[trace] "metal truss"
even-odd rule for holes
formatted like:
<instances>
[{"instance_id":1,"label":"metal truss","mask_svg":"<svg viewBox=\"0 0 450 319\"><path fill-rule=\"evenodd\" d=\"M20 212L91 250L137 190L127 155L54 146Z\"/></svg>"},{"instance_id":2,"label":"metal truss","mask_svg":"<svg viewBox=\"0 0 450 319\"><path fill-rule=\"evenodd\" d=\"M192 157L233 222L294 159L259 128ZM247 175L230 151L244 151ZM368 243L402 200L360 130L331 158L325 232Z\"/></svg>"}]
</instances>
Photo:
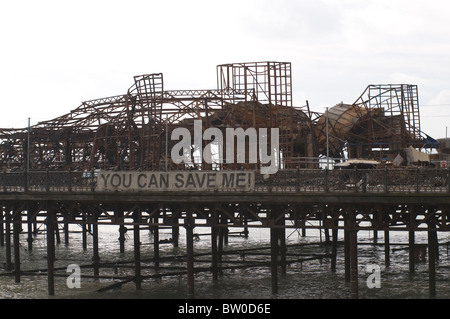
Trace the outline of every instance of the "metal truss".
<instances>
[{"instance_id":1,"label":"metal truss","mask_svg":"<svg viewBox=\"0 0 450 319\"><path fill-rule=\"evenodd\" d=\"M333 157L343 157L343 151L347 150L349 158L375 158L379 159L388 158L392 159L404 149L410 146L420 148L424 147L425 134L421 131L418 95L417 85L401 84L397 85L391 84L385 85L369 85L353 104L338 104L322 114L317 122L316 129L318 138L319 152L325 156L327 145L326 133L328 121L328 150Z\"/></svg>"},{"instance_id":2,"label":"metal truss","mask_svg":"<svg viewBox=\"0 0 450 319\"><path fill-rule=\"evenodd\" d=\"M168 152L174 144L168 137L175 128L184 127L193 131L193 120L202 120L203 129L213 126L224 130L228 127L280 128L280 147L286 167L295 167L294 157L314 156L308 144L312 141L310 116L301 107L292 107L290 69L290 63L266 62L262 64L266 71L260 72L260 63L253 64L255 67L227 65L234 70L248 70L254 78L250 83L239 74L235 74L236 85L224 87L223 83L218 84L218 88L210 90L164 90L163 74L159 73L134 76L134 83L125 94L82 102L79 107L60 117L39 123L29 128L19 129L4 129L0 131L0 166L4 169L18 170L27 168L33 170L42 169L79 171L97 169L134 170L140 169L151 170L193 168L174 164L168 160ZM222 169L234 168L234 165L222 165ZM223 66L218 68L218 77L222 74ZM193 140L193 148L198 148L203 145L195 145ZM206 168L203 163L200 168Z\"/></svg>"},{"instance_id":3,"label":"metal truss","mask_svg":"<svg viewBox=\"0 0 450 319\"><path fill-rule=\"evenodd\" d=\"M424 146L424 135L420 130L420 121L417 85L370 85L353 104L338 104L322 114L311 112L308 104L299 107L292 105L291 63L271 61L217 65L217 88L209 90L164 90L163 73L136 75L133 84L125 94L82 102L79 107L60 117L39 123L29 128L13 129L0 129L0 167L9 170L63 170L82 171L95 169L138 170L212 169L211 165L193 159L190 166L175 164L170 160L169 152L176 142L169 138L175 128L183 127L193 132L194 120L201 120L203 129L211 127L219 128L224 133L227 128L279 128L280 169L318 168L318 155L324 155L328 152L331 157L343 158L345 150L349 158L394 158L401 150L411 146L419 148ZM237 165L233 163L216 163L215 169L256 169L260 163ZM206 145L197 145L193 138L191 147L196 150Z\"/></svg>"}]
</instances>

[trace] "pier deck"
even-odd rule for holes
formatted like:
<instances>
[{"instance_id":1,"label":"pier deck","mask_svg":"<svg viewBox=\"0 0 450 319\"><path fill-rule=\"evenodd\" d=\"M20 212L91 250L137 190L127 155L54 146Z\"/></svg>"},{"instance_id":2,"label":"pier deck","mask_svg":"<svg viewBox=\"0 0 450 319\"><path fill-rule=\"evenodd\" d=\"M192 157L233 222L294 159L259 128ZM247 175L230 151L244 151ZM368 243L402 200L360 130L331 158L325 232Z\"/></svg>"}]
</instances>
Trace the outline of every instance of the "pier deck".
<instances>
[{"instance_id":1,"label":"pier deck","mask_svg":"<svg viewBox=\"0 0 450 319\"><path fill-rule=\"evenodd\" d=\"M389 231L407 231L410 235L410 271L414 272L414 231L427 231L429 238L428 242L430 279L430 296L435 296L435 255L438 232L450 230L450 186L449 169L404 169L399 170L282 170L276 175L267 178L255 173L251 187L244 190L238 188L189 190L180 191L175 189L130 191L125 189L99 190L98 185L101 181L98 172L33 172L5 172L0 176L1 230L1 244L6 247L6 267L18 283L26 271L20 268L19 237L21 224L28 224L28 248L32 250L32 224L44 224L47 233L48 267L47 272L49 295L55 294L54 288L55 232L59 225L78 224L83 226L83 246L86 240L85 225L92 225L94 277L99 275L98 226L103 224L133 227L135 275L133 279L138 290L143 279L140 266L140 231L143 226L152 227L155 238L154 251L155 263L159 257L158 228L169 226L172 230L173 245L178 246L179 226L186 229L186 275L190 293L194 296L194 227L207 227L211 229L211 271L216 279L220 265L219 261L223 253L224 229L237 228L262 227L270 229L271 242L270 259L273 294L278 291L278 270L285 271L286 256L285 229L290 228L302 229L315 228L332 232L332 268L336 266L337 231L344 231L346 281L351 282L352 293L357 296L358 291L357 234L359 230L385 231L386 264L389 264ZM119 239L122 252L124 235L121 231ZM127 172L111 172L111 174L122 174Z\"/></svg>"}]
</instances>

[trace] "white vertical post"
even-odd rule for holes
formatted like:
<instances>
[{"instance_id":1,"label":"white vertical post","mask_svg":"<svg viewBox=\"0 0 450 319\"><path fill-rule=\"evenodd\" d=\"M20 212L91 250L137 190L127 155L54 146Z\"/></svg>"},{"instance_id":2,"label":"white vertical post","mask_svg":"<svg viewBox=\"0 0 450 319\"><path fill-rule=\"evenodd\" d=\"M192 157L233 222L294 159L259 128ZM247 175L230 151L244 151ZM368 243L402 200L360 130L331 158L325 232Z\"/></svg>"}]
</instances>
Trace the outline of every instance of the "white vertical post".
<instances>
[{"instance_id":1,"label":"white vertical post","mask_svg":"<svg viewBox=\"0 0 450 319\"><path fill-rule=\"evenodd\" d=\"M27 159L26 170L29 170L30 166L30 118L28 118L28 122L27 139Z\"/></svg>"}]
</instances>

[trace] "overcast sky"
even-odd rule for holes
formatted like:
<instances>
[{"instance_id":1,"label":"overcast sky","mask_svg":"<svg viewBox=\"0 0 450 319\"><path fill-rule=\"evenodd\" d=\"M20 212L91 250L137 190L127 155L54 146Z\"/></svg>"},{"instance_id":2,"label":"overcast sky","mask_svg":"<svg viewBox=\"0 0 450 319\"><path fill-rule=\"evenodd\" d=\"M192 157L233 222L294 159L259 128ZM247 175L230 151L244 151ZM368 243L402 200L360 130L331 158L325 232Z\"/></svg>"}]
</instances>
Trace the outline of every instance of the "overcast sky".
<instances>
[{"instance_id":1,"label":"overcast sky","mask_svg":"<svg viewBox=\"0 0 450 319\"><path fill-rule=\"evenodd\" d=\"M116 1L100 1L0 0L0 106L1 110L0 127L25 127L30 116L32 124L68 113L80 105L82 101L122 94L132 85L134 75L163 72L165 89L216 89L216 65L227 63L269 61L292 62L293 98L296 105L302 107L307 99L313 110L321 112L339 102L353 103L369 84L418 84L422 128L424 132L436 138L445 137L446 128L450 123L450 0L419 1L415 0L244 0L212 1L187 0L142 1L138 0Z\"/></svg>"}]
</instances>

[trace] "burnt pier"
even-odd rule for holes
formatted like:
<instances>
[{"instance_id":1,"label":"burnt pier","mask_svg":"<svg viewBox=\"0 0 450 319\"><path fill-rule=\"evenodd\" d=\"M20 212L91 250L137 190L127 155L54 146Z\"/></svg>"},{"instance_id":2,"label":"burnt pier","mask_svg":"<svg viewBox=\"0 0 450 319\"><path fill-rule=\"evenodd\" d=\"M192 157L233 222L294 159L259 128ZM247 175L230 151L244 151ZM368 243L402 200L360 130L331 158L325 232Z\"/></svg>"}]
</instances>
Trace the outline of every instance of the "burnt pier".
<instances>
[{"instance_id":1,"label":"burnt pier","mask_svg":"<svg viewBox=\"0 0 450 319\"><path fill-rule=\"evenodd\" d=\"M0 128L0 245L5 249L4 276L12 276L17 284L23 276L37 273L31 269L23 269L20 251L22 226L27 225L27 251L33 251L33 241L39 230L45 230L47 245L47 266L38 273L47 275L49 296L56 294L54 277L60 275L61 269L55 268L56 246L61 242L61 229L68 246L69 225L81 225L82 248L86 251L88 239L92 235L92 278L101 278L100 269L105 266L99 253L101 225L119 225L119 253L124 253L126 236L133 236L133 276L123 277L113 287L132 281L139 290L143 281L165 275L185 275L190 297L195 295L195 275L199 272L211 272L213 280L217 280L227 256L226 246L230 236L237 232L247 237L251 227L270 229L270 246L253 253L269 257L260 264L270 268L272 293L279 292L279 277L286 273L292 250L286 243L286 229L297 230L303 233L309 228L323 230L332 247L330 256L317 256L313 258L331 258L331 272L342 266L353 295L358 296L358 231L384 231L385 265L391 264L389 233L401 230L409 234L409 271L414 273L416 257L424 249L414 241L416 232L427 232L430 297L436 295L435 264L438 233L450 231L450 180L445 147L421 130L418 87L411 84L389 84L369 85L353 103L338 103L322 113L312 111L308 100L304 106L294 106L292 94L292 68L289 62L264 61L217 65L216 87L211 89L166 90L162 72L134 76L132 86L122 94L82 102L77 108L56 118L18 129ZM183 227L186 234L184 266L168 274L158 272L165 257L160 255L161 229L171 231L171 245L177 248ZM200 264L194 242L198 228L208 228L211 243L210 251ZM153 256L151 261L155 274L147 275L148 261L143 266L141 234L143 229L151 231ZM337 240L339 231L344 235L344 265L337 264ZM424 149L437 151L434 164ZM359 164L349 169L353 162L348 159L356 159Z\"/></svg>"},{"instance_id":2,"label":"burnt pier","mask_svg":"<svg viewBox=\"0 0 450 319\"><path fill-rule=\"evenodd\" d=\"M286 272L286 260L289 250L285 243L287 229L304 229L312 228L331 230L332 254L326 258L332 258L332 271L341 266L345 267L346 279L350 284L353 296L358 296L358 230L385 231L386 265L390 263L389 231L409 231L410 271L414 273L414 263L420 246L415 247L414 234L420 232L428 232L428 251L430 296L434 298L436 291L435 268L437 240L437 233L450 231L450 189L449 169L433 169L419 170L404 169L400 170L352 170L350 174L365 174L368 182L360 186L348 184L348 172L339 170L282 170L268 179L254 171L254 184L251 189L214 189L175 191L122 191L106 189L99 190L102 172L24 172L4 173L0 183L3 189L0 195L2 224L1 242L6 248L4 265L17 284L23 276L28 274L28 269L21 269L19 234L22 224L27 224L30 234L37 225L45 226L47 239L47 262L48 294L55 295L54 282L55 241L60 240L55 231L61 227L66 230L69 224L83 225L83 231L89 226L93 241L92 261L93 277L98 277L101 264L98 252L98 225L117 225L132 228L134 241L134 278L123 278L124 282L133 281L139 290L144 279L155 277L143 275L141 267L140 244L140 231L145 228L152 230L154 238L154 269L158 268L159 259L158 230L163 228L172 230L172 245L178 245L179 226L186 229L186 248L185 269L179 272L186 275L190 295L195 297L195 274L199 271L210 271L216 280L220 269L220 263L225 255L223 250L226 234L252 227L270 228L270 244L268 266L271 270L273 294L278 292L278 276ZM210 228L211 243L210 266L205 269L196 267L194 243L194 229L201 227ZM344 232L345 265L336 265L337 231ZM418 177L417 184L404 183ZM32 240L28 240L28 247L32 250ZM182 174L195 174L191 171ZM437 176L441 182L436 183Z\"/></svg>"}]
</instances>

